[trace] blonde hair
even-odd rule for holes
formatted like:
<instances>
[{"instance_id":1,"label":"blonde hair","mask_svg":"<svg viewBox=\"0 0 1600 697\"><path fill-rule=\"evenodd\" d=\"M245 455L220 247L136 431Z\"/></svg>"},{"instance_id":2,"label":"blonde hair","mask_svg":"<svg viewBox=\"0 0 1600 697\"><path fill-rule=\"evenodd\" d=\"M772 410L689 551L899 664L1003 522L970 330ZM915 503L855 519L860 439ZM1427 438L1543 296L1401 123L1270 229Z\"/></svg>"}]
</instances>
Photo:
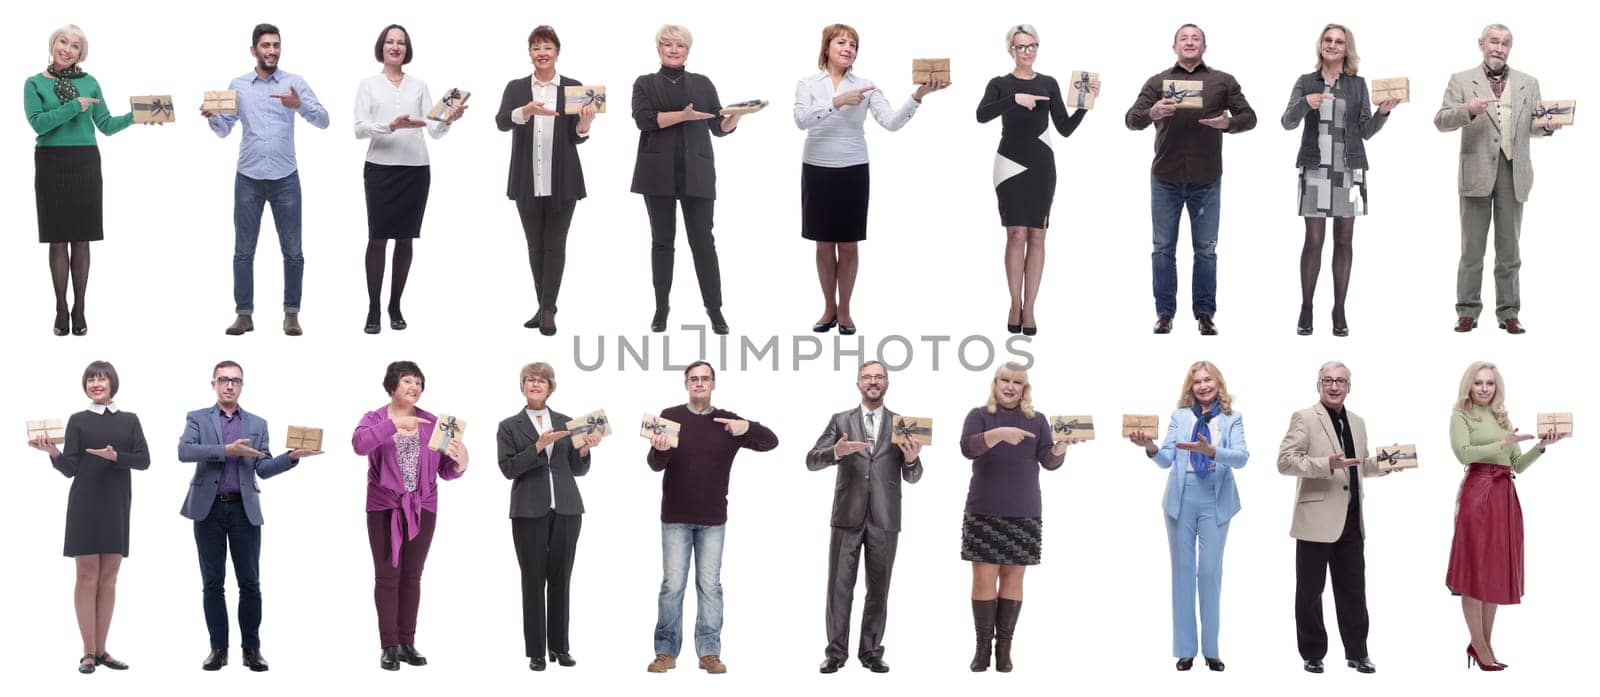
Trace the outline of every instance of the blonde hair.
<instances>
[{"instance_id":1,"label":"blonde hair","mask_svg":"<svg viewBox=\"0 0 1600 697\"><path fill-rule=\"evenodd\" d=\"M1341 71L1343 75L1356 76L1360 60L1356 45L1356 40L1350 29L1343 25L1335 23L1328 23L1319 34L1315 48L1316 61L1315 69L1320 70L1322 63L1320 46L1323 39L1329 31L1336 29L1341 31L1345 37L1345 54Z\"/></svg>"},{"instance_id":2,"label":"blonde hair","mask_svg":"<svg viewBox=\"0 0 1600 697\"><path fill-rule=\"evenodd\" d=\"M849 35L857 45L857 51L859 51L860 41L858 32L851 26L843 24L833 24L823 28L822 33L821 47L818 62L818 69L826 69L828 61L828 50L830 42L841 35Z\"/></svg>"},{"instance_id":3,"label":"blonde hair","mask_svg":"<svg viewBox=\"0 0 1600 697\"><path fill-rule=\"evenodd\" d=\"M1032 385L1027 379L1027 370L1022 364L1015 362L1006 362L997 369L991 382L991 390L985 406L986 413L995 414L998 408L997 391L996 386L1002 375L1008 373L1021 376L1024 384L1018 407L1026 418L1032 419L1035 413L1032 400Z\"/></svg>"},{"instance_id":4,"label":"blonde hair","mask_svg":"<svg viewBox=\"0 0 1600 697\"><path fill-rule=\"evenodd\" d=\"M668 24L664 24L659 28L655 38L657 44L668 38L681 40L685 45L692 48L693 40L692 34L687 28L680 25Z\"/></svg>"},{"instance_id":5,"label":"blonde hair","mask_svg":"<svg viewBox=\"0 0 1600 697\"><path fill-rule=\"evenodd\" d=\"M1454 409L1468 419L1474 421L1480 420L1474 412L1474 403L1470 394L1478 372L1485 369L1492 371L1495 384L1495 393L1488 407L1497 424L1503 429L1511 430L1511 424L1504 404L1505 386L1503 378L1496 365L1487 361L1478 361L1471 364L1462 376Z\"/></svg>"},{"instance_id":6,"label":"blonde hair","mask_svg":"<svg viewBox=\"0 0 1600 697\"><path fill-rule=\"evenodd\" d=\"M1232 397L1227 388L1226 382L1220 370L1211 362L1202 360L1194 363L1189 367L1182 385L1180 396L1177 404L1178 408L1189 408L1194 402L1191 383L1195 374L1201 370L1207 371L1217 382L1217 399L1222 413L1231 414Z\"/></svg>"},{"instance_id":7,"label":"blonde hair","mask_svg":"<svg viewBox=\"0 0 1600 697\"><path fill-rule=\"evenodd\" d=\"M82 29L74 24L67 24L53 31L49 37L48 48L53 58L53 51L57 38L63 35L75 36L80 44L80 52L78 63L86 61L89 55L89 43Z\"/></svg>"},{"instance_id":8,"label":"blonde hair","mask_svg":"<svg viewBox=\"0 0 1600 697\"><path fill-rule=\"evenodd\" d=\"M1013 45L1014 37L1018 34L1026 34L1036 42L1040 39L1037 31L1032 25L1026 24L1017 24L1009 28L1006 33L1006 48L1009 53Z\"/></svg>"},{"instance_id":9,"label":"blonde hair","mask_svg":"<svg viewBox=\"0 0 1600 697\"><path fill-rule=\"evenodd\" d=\"M543 362L536 362L525 365L521 368L519 376L519 385L526 382L533 377L539 377L545 380L549 386L547 394L553 394L556 388L556 382L553 368L550 364Z\"/></svg>"}]
</instances>

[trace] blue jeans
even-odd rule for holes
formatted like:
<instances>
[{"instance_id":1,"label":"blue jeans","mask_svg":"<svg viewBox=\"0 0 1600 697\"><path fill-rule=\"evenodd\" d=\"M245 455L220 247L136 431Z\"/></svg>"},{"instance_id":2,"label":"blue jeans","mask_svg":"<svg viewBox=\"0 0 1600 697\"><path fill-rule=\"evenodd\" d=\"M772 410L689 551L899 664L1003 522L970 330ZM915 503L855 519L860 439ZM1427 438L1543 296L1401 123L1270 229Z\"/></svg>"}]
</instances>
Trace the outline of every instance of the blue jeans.
<instances>
[{"instance_id":1,"label":"blue jeans","mask_svg":"<svg viewBox=\"0 0 1600 697\"><path fill-rule=\"evenodd\" d=\"M1193 253L1192 294L1194 315L1214 315L1216 311L1216 246L1218 239L1220 212L1220 179L1204 184L1170 182L1151 176L1152 262L1153 291L1158 315L1175 316L1177 287L1176 250L1182 211L1186 205L1189 213Z\"/></svg>"},{"instance_id":2,"label":"blue jeans","mask_svg":"<svg viewBox=\"0 0 1600 697\"><path fill-rule=\"evenodd\" d=\"M676 657L679 653L682 641L682 606L688 578L691 550L696 571L697 609L695 631L696 656L720 655L720 635L723 617L723 598L720 575L725 525L712 526L672 523L662 523L663 578L658 599L658 620L654 635L655 653Z\"/></svg>"},{"instance_id":3,"label":"blue jeans","mask_svg":"<svg viewBox=\"0 0 1600 697\"><path fill-rule=\"evenodd\" d=\"M259 630L262 614L262 604L259 579L261 528L250 523L243 503L216 501L205 519L193 523L203 586L203 608L212 649L225 649L229 647L229 621L224 586L230 549L239 591L238 613L243 648L260 648Z\"/></svg>"},{"instance_id":4,"label":"blue jeans","mask_svg":"<svg viewBox=\"0 0 1600 697\"><path fill-rule=\"evenodd\" d=\"M301 189L297 172L276 180L259 180L236 174L234 213L235 241L233 264L234 296L237 314L253 315L254 276L253 265L264 205L270 203L283 259L284 277L284 313L296 313L300 310L304 265L302 242Z\"/></svg>"},{"instance_id":5,"label":"blue jeans","mask_svg":"<svg viewBox=\"0 0 1600 697\"><path fill-rule=\"evenodd\" d=\"M1173 616L1173 657L1195 657L1197 649L1207 658L1220 658L1218 646L1222 560L1229 524L1218 523L1217 508L1218 474L1202 479L1190 472L1185 486L1178 519L1164 517L1169 538ZM1196 636L1196 599L1198 589L1200 636Z\"/></svg>"}]
</instances>

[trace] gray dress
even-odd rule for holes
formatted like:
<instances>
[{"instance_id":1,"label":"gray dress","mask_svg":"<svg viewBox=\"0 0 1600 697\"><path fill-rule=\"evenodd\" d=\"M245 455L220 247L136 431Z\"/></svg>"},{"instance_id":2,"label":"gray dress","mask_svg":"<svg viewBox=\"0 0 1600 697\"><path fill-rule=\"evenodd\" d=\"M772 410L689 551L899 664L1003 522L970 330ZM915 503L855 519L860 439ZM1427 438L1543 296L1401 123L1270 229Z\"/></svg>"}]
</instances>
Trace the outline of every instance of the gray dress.
<instances>
[{"instance_id":1,"label":"gray dress","mask_svg":"<svg viewBox=\"0 0 1600 697\"><path fill-rule=\"evenodd\" d=\"M1317 111L1319 162L1317 167L1302 167L1299 179L1299 214L1303 217L1352 217L1364 215L1367 210L1366 176L1363 169L1346 167L1344 153L1349 138L1361 139L1360 132L1349 132L1344 126L1346 119L1345 108L1351 105L1349 100L1333 98L1333 86L1329 85L1324 93L1326 97Z\"/></svg>"}]
</instances>

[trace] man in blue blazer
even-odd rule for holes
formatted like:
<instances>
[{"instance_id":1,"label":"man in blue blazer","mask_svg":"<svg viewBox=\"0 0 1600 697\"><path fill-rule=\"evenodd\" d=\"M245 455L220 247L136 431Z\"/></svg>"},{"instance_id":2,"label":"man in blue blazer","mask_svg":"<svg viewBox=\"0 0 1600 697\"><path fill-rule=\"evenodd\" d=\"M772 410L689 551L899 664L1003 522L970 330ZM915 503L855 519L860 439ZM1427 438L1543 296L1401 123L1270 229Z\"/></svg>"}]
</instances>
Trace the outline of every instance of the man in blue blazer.
<instances>
[{"instance_id":1,"label":"man in blue blazer","mask_svg":"<svg viewBox=\"0 0 1600 697\"><path fill-rule=\"evenodd\" d=\"M267 421L240 408L238 398L242 388L242 367L231 360L216 364L211 383L218 397L215 405L188 413L186 427L178 447L178 460L195 463L196 469L180 514L193 521L203 585L203 602L211 649L201 668L213 672L228 663L229 623L224 591L227 558L231 549L239 591L239 616L244 664L255 672L267 671L268 665L261 654L258 630L262 615L259 572L261 514L257 476L268 478L293 468L302 457L320 454L320 450L292 450L271 458Z\"/></svg>"}]
</instances>

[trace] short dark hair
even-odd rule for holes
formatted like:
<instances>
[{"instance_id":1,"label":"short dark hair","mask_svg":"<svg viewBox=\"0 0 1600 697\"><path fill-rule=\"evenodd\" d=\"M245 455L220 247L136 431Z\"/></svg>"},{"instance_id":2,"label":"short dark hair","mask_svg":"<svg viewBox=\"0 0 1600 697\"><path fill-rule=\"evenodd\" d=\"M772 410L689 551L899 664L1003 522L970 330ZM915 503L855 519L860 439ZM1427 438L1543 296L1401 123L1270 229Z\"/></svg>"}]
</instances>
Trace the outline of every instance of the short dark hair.
<instances>
[{"instance_id":1,"label":"short dark hair","mask_svg":"<svg viewBox=\"0 0 1600 697\"><path fill-rule=\"evenodd\" d=\"M705 366L711 373L712 380L715 380L715 370L709 362L702 360L698 360L688 365L684 372L685 379L687 380L691 371L696 367Z\"/></svg>"},{"instance_id":2,"label":"short dark hair","mask_svg":"<svg viewBox=\"0 0 1600 697\"><path fill-rule=\"evenodd\" d=\"M873 359L862 363L858 370L858 377L864 372L867 367L875 365L882 367L887 375L888 368L881 360Z\"/></svg>"},{"instance_id":3,"label":"short dark hair","mask_svg":"<svg viewBox=\"0 0 1600 697\"><path fill-rule=\"evenodd\" d=\"M378 36L374 49L374 54L379 63L383 62L383 51L387 36L390 30L395 29L399 29L404 34L405 42L405 54L401 65L409 64L413 57L413 48L409 32L402 25L396 24L390 24L383 29Z\"/></svg>"},{"instance_id":4,"label":"short dark hair","mask_svg":"<svg viewBox=\"0 0 1600 697\"><path fill-rule=\"evenodd\" d=\"M1192 28L1199 32L1202 39L1202 43L1206 43L1206 37L1204 31L1197 24L1187 23L1182 25L1175 31L1173 40L1174 44L1177 42L1178 36L1185 29Z\"/></svg>"},{"instance_id":5,"label":"short dark hair","mask_svg":"<svg viewBox=\"0 0 1600 697\"><path fill-rule=\"evenodd\" d=\"M537 41L546 41L554 45L558 53L561 49L561 42L555 30L550 25L539 25L532 30L528 37L528 45L530 49Z\"/></svg>"},{"instance_id":6,"label":"short dark hair","mask_svg":"<svg viewBox=\"0 0 1600 697\"><path fill-rule=\"evenodd\" d=\"M110 381L110 397L114 398L120 387L120 382L117 372L111 363L104 361L97 360L90 363L84 370L80 386L87 392L87 381L92 377L104 377Z\"/></svg>"},{"instance_id":7,"label":"short dark hair","mask_svg":"<svg viewBox=\"0 0 1600 697\"><path fill-rule=\"evenodd\" d=\"M425 390L425 377L420 368L415 362L402 360L393 362L387 366L383 384L386 393L392 395L398 388L401 379L408 376L414 376L420 381Z\"/></svg>"},{"instance_id":8,"label":"short dark hair","mask_svg":"<svg viewBox=\"0 0 1600 697\"><path fill-rule=\"evenodd\" d=\"M268 23L261 23L254 27L252 33L252 47L259 44L261 36L268 34L277 35L281 37L281 33L275 25Z\"/></svg>"},{"instance_id":9,"label":"short dark hair","mask_svg":"<svg viewBox=\"0 0 1600 697\"><path fill-rule=\"evenodd\" d=\"M223 360L215 365L213 371L213 377L214 379L218 371L224 368L234 368L239 370L241 374L243 373L242 366L237 362L230 360Z\"/></svg>"}]
</instances>

